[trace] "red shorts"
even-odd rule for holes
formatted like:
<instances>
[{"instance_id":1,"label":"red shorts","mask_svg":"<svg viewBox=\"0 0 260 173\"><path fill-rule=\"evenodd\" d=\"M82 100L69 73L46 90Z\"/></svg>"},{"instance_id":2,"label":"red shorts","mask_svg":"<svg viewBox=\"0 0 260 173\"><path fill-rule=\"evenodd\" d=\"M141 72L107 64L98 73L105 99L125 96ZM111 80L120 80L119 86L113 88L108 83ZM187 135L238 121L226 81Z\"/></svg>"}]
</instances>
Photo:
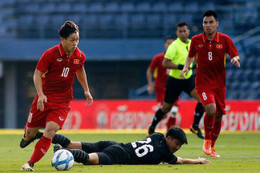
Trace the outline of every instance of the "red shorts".
<instances>
[{"instance_id":1,"label":"red shorts","mask_svg":"<svg viewBox=\"0 0 260 173\"><path fill-rule=\"evenodd\" d=\"M213 90L207 89L196 89L196 93L197 92L204 107L209 104L214 103L216 104L216 114L219 114L224 115L226 113L225 108L225 90L223 89L217 89Z\"/></svg>"},{"instance_id":2,"label":"red shorts","mask_svg":"<svg viewBox=\"0 0 260 173\"><path fill-rule=\"evenodd\" d=\"M37 110L37 103L38 97L35 97L35 98L32 104L28 118L27 123L27 127L32 127L30 128L39 127L45 127L47 122L52 121L58 124L60 124L59 125L61 129L67 117L68 113L70 110L69 103L58 103L48 102L44 103L44 109L43 111Z\"/></svg>"},{"instance_id":3,"label":"red shorts","mask_svg":"<svg viewBox=\"0 0 260 173\"><path fill-rule=\"evenodd\" d=\"M163 104L165 95L165 91L163 92L158 92L157 90L156 95L156 101L162 105ZM179 97L178 100L175 101L173 105L179 107L179 102L178 104L179 100Z\"/></svg>"}]
</instances>

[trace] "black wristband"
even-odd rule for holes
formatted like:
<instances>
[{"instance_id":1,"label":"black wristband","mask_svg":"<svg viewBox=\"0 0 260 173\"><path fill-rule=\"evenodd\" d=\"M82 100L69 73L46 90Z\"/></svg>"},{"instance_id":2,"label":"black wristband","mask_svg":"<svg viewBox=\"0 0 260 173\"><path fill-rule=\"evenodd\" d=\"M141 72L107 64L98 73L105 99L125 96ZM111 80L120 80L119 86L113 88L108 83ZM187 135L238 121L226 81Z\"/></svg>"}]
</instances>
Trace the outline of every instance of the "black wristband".
<instances>
[{"instance_id":1,"label":"black wristband","mask_svg":"<svg viewBox=\"0 0 260 173\"><path fill-rule=\"evenodd\" d=\"M184 65L178 65L177 69L182 70L184 67Z\"/></svg>"}]
</instances>

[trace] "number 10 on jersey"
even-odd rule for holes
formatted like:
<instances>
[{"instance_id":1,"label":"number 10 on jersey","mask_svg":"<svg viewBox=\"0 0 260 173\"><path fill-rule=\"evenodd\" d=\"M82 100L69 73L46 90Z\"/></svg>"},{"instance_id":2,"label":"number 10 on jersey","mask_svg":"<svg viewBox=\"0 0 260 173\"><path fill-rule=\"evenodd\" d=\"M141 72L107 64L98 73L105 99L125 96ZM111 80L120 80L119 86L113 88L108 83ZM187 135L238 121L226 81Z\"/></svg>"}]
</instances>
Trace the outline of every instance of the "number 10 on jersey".
<instances>
[{"instance_id":1,"label":"number 10 on jersey","mask_svg":"<svg viewBox=\"0 0 260 173\"><path fill-rule=\"evenodd\" d=\"M63 77L67 77L70 69L69 67L64 67L61 75Z\"/></svg>"}]
</instances>

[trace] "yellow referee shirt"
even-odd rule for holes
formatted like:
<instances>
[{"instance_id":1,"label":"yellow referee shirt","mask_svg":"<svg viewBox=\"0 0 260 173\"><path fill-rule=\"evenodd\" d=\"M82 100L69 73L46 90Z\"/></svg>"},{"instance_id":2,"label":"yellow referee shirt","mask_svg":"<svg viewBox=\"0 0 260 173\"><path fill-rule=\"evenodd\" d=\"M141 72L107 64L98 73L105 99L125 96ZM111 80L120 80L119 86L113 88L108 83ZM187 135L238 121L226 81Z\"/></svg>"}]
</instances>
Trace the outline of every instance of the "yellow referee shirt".
<instances>
[{"instance_id":1,"label":"yellow referee shirt","mask_svg":"<svg viewBox=\"0 0 260 173\"><path fill-rule=\"evenodd\" d=\"M166 52L165 57L166 58L170 60L171 60L171 62L177 65L185 65L186 57L187 57L189 52L190 46L191 41L188 38L188 43L186 43L182 42L178 37L173 43L171 43ZM181 70L177 69L170 69L169 77L170 76L179 79L180 79L179 74L180 76ZM186 80L187 79L191 77L190 76L192 75L192 70L189 70L188 74L184 76ZM192 64L191 63L190 68L192 68Z\"/></svg>"}]
</instances>

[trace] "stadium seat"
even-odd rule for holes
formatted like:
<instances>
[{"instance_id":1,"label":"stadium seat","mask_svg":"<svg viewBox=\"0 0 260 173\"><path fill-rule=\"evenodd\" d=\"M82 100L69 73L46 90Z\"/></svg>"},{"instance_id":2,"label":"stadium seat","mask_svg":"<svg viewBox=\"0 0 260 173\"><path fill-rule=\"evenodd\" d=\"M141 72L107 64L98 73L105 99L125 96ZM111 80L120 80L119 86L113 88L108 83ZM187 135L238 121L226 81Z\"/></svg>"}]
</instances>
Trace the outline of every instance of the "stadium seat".
<instances>
[{"instance_id":1,"label":"stadium seat","mask_svg":"<svg viewBox=\"0 0 260 173\"><path fill-rule=\"evenodd\" d=\"M83 29L91 29L96 28L98 24L97 15L95 15L91 14L93 15L86 15L82 16L82 21L81 25Z\"/></svg>"},{"instance_id":2,"label":"stadium seat","mask_svg":"<svg viewBox=\"0 0 260 173\"><path fill-rule=\"evenodd\" d=\"M102 12L104 7L103 6L100 2L94 2L90 4L89 11L92 12Z\"/></svg>"},{"instance_id":3,"label":"stadium seat","mask_svg":"<svg viewBox=\"0 0 260 173\"><path fill-rule=\"evenodd\" d=\"M115 15L114 18L114 24L116 28L120 28L124 27L127 23L127 16L125 15L118 14L120 15Z\"/></svg>"},{"instance_id":4,"label":"stadium seat","mask_svg":"<svg viewBox=\"0 0 260 173\"><path fill-rule=\"evenodd\" d=\"M148 15L147 18L147 28L150 29L155 29L162 28L163 24L163 21L161 15L157 14L150 14L152 15Z\"/></svg>"},{"instance_id":5,"label":"stadium seat","mask_svg":"<svg viewBox=\"0 0 260 173\"><path fill-rule=\"evenodd\" d=\"M106 4L105 3L104 11L109 12L118 12L119 10L119 4L116 2L110 2Z\"/></svg>"},{"instance_id":6,"label":"stadium seat","mask_svg":"<svg viewBox=\"0 0 260 173\"><path fill-rule=\"evenodd\" d=\"M127 2L123 2L121 6L121 11L124 12L129 12L134 11L135 7L134 7L133 3Z\"/></svg>"},{"instance_id":7,"label":"stadium seat","mask_svg":"<svg viewBox=\"0 0 260 173\"><path fill-rule=\"evenodd\" d=\"M243 75L244 71L243 70L237 69L232 69L233 73L232 77L233 81L242 81L242 77L244 74Z\"/></svg>"},{"instance_id":8,"label":"stadium seat","mask_svg":"<svg viewBox=\"0 0 260 173\"><path fill-rule=\"evenodd\" d=\"M83 13L87 11L87 5L85 3L81 2L82 3L74 3L73 8L72 6L72 11L75 12L79 13Z\"/></svg>"},{"instance_id":9,"label":"stadium seat","mask_svg":"<svg viewBox=\"0 0 260 173\"><path fill-rule=\"evenodd\" d=\"M192 3L186 3L185 7L184 5L184 10L187 12L195 12L199 11L199 7L198 3L194 2L190 2Z\"/></svg>"},{"instance_id":10,"label":"stadium seat","mask_svg":"<svg viewBox=\"0 0 260 173\"><path fill-rule=\"evenodd\" d=\"M203 11L208 10L215 10L215 8L216 8L214 3L212 2L205 2L207 3L203 3L201 7L202 12Z\"/></svg>"},{"instance_id":11,"label":"stadium seat","mask_svg":"<svg viewBox=\"0 0 260 173\"><path fill-rule=\"evenodd\" d=\"M32 24L34 19L33 15L24 15L20 16L18 23L19 25L19 27L27 28L28 27Z\"/></svg>"},{"instance_id":12,"label":"stadium seat","mask_svg":"<svg viewBox=\"0 0 260 173\"><path fill-rule=\"evenodd\" d=\"M105 29L112 28L114 27L113 23L113 19L114 19L113 15L109 14L104 14L106 15L100 15L99 18L99 25L101 29Z\"/></svg>"},{"instance_id":13,"label":"stadium seat","mask_svg":"<svg viewBox=\"0 0 260 173\"><path fill-rule=\"evenodd\" d=\"M168 27L175 27L175 26L177 23L177 16L174 14L169 14L164 16L165 18L166 23Z\"/></svg>"},{"instance_id":14,"label":"stadium seat","mask_svg":"<svg viewBox=\"0 0 260 173\"><path fill-rule=\"evenodd\" d=\"M241 82L233 81L235 82L230 83L230 89L233 90L239 90L240 88L240 86Z\"/></svg>"},{"instance_id":15,"label":"stadium seat","mask_svg":"<svg viewBox=\"0 0 260 173\"><path fill-rule=\"evenodd\" d=\"M67 17L66 16L64 20L70 20L77 24L77 25L80 25L80 16L78 15L71 15ZM81 26L79 26L79 27L80 27Z\"/></svg>"},{"instance_id":16,"label":"stadium seat","mask_svg":"<svg viewBox=\"0 0 260 173\"><path fill-rule=\"evenodd\" d=\"M250 87L250 84L252 83L245 81L243 81L240 86L240 90L242 90L247 91ZM248 92L244 92L246 93Z\"/></svg>"},{"instance_id":17,"label":"stadium seat","mask_svg":"<svg viewBox=\"0 0 260 173\"><path fill-rule=\"evenodd\" d=\"M142 28L144 28L146 26L145 23L145 15L141 14L133 14L135 15L131 15L130 18L130 27L133 28L137 29Z\"/></svg>"},{"instance_id":18,"label":"stadium seat","mask_svg":"<svg viewBox=\"0 0 260 173\"><path fill-rule=\"evenodd\" d=\"M183 10L183 6L182 3L178 2L173 2L175 3L170 3L172 4L168 5L168 11L172 12L181 11Z\"/></svg>"},{"instance_id":19,"label":"stadium seat","mask_svg":"<svg viewBox=\"0 0 260 173\"><path fill-rule=\"evenodd\" d=\"M40 10L40 8L39 3L30 3L26 5L26 11L30 13L33 13L41 11Z\"/></svg>"},{"instance_id":20,"label":"stadium seat","mask_svg":"<svg viewBox=\"0 0 260 173\"><path fill-rule=\"evenodd\" d=\"M151 7L149 3L147 2L140 2L142 3L138 3L135 9L135 11L142 12L147 12L151 11Z\"/></svg>"},{"instance_id":21,"label":"stadium seat","mask_svg":"<svg viewBox=\"0 0 260 173\"><path fill-rule=\"evenodd\" d=\"M152 11L157 12L166 12L167 8L166 4L163 2L156 2L158 3L153 3L152 7Z\"/></svg>"},{"instance_id":22,"label":"stadium seat","mask_svg":"<svg viewBox=\"0 0 260 173\"><path fill-rule=\"evenodd\" d=\"M69 12L73 11L72 10L71 4L67 2L68 3L64 2L62 3L60 3L56 4L56 11L63 13Z\"/></svg>"},{"instance_id":23,"label":"stadium seat","mask_svg":"<svg viewBox=\"0 0 260 173\"><path fill-rule=\"evenodd\" d=\"M60 27L65 21L65 16L63 15L53 15L52 17L51 15L50 25L52 28L53 29L57 31Z\"/></svg>"},{"instance_id":24,"label":"stadium seat","mask_svg":"<svg viewBox=\"0 0 260 173\"><path fill-rule=\"evenodd\" d=\"M250 86L251 90L259 92L260 88L260 81L258 81L260 80L256 81L252 83L251 84Z\"/></svg>"},{"instance_id":25,"label":"stadium seat","mask_svg":"<svg viewBox=\"0 0 260 173\"><path fill-rule=\"evenodd\" d=\"M245 69L245 70L242 76L241 76L243 81L253 81L253 70L249 69Z\"/></svg>"},{"instance_id":26,"label":"stadium seat","mask_svg":"<svg viewBox=\"0 0 260 173\"><path fill-rule=\"evenodd\" d=\"M50 20L50 19L49 15L41 15L37 17L36 18L36 24L37 26L41 26L42 28L40 29L44 29Z\"/></svg>"},{"instance_id":27,"label":"stadium seat","mask_svg":"<svg viewBox=\"0 0 260 173\"><path fill-rule=\"evenodd\" d=\"M50 2L46 2L46 4L45 2L43 7L42 5L42 12L49 13L54 12L56 9L55 4Z\"/></svg>"},{"instance_id":28,"label":"stadium seat","mask_svg":"<svg viewBox=\"0 0 260 173\"><path fill-rule=\"evenodd\" d=\"M259 81L260 79L260 69L256 69L255 71L254 69L253 80L254 81Z\"/></svg>"},{"instance_id":29,"label":"stadium seat","mask_svg":"<svg viewBox=\"0 0 260 173\"><path fill-rule=\"evenodd\" d=\"M247 59L245 63L245 67L247 68L254 69L257 65L256 63L256 59L252 57L251 57Z\"/></svg>"},{"instance_id":30,"label":"stadium seat","mask_svg":"<svg viewBox=\"0 0 260 173\"><path fill-rule=\"evenodd\" d=\"M192 14L184 14L179 16L178 15L179 21L183 21L187 22L188 25L192 26L193 24L193 18Z\"/></svg>"}]
</instances>

